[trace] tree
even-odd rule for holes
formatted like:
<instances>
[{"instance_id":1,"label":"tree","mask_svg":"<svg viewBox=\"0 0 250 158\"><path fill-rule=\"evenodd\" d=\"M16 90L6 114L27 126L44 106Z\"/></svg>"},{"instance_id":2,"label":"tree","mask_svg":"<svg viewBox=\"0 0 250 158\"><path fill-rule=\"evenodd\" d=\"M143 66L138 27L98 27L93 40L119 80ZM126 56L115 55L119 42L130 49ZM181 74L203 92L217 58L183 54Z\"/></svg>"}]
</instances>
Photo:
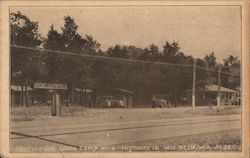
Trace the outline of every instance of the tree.
<instances>
[{"instance_id":1,"label":"tree","mask_svg":"<svg viewBox=\"0 0 250 158\"><path fill-rule=\"evenodd\" d=\"M163 57L164 61L168 62L172 62L175 63L179 61L176 61L176 56L178 55L180 48L179 44L177 44L179 43L174 41L170 44L167 40L165 44L163 47Z\"/></svg>"},{"instance_id":2,"label":"tree","mask_svg":"<svg viewBox=\"0 0 250 158\"><path fill-rule=\"evenodd\" d=\"M113 46L115 47L109 47L107 51L104 53L109 57L123 58L132 59L140 59L142 54L144 53L143 49L139 48L138 48L135 46L129 45L131 46L122 45L124 46L118 45Z\"/></svg>"},{"instance_id":3,"label":"tree","mask_svg":"<svg viewBox=\"0 0 250 158\"><path fill-rule=\"evenodd\" d=\"M40 36L38 33L38 22L34 22L32 21L27 17L19 12L15 13L11 13L10 16L10 21L11 27L10 25L11 35L11 44L32 47L36 47L40 45L42 41L41 40ZM13 52L12 58L13 56L12 66L12 70L13 72L17 72L22 71L22 74L24 78L28 78L30 72L28 69L30 68L30 64L34 64L34 58L36 57L31 54L23 53L26 52L19 49L12 49L12 54Z\"/></svg>"},{"instance_id":4,"label":"tree","mask_svg":"<svg viewBox=\"0 0 250 158\"><path fill-rule=\"evenodd\" d=\"M108 48L107 53L106 51L107 56L111 57L122 58L128 58L129 56L127 55L127 51L120 45L116 45L113 47Z\"/></svg>"},{"instance_id":5,"label":"tree","mask_svg":"<svg viewBox=\"0 0 250 158\"><path fill-rule=\"evenodd\" d=\"M44 48L50 50L63 50L64 47L63 46L64 42L63 44L63 40L62 35L55 30L53 25L51 25L47 34L47 37L44 43Z\"/></svg>"},{"instance_id":6,"label":"tree","mask_svg":"<svg viewBox=\"0 0 250 158\"><path fill-rule=\"evenodd\" d=\"M85 42L83 50L84 52L90 54L95 55L99 55L97 54L101 51L100 49L100 45L96 40L95 41L91 35L85 35L85 39L84 43Z\"/></svg>"},{"instance_id":7,"label":"tree","mask_svg":"<svg viewBox=\"0 0 250 158\"><path fill-rule=\"evenodd\" d=\"M29 105L29 96L27 88L28 86L28 81L37 79L42 77L41 70L40 72L42 66L43 68L43 63L40 55L34 55L34 53L30 51L15 48L11 48L11 60L12 80L12 84L16 83L18 84L25 85L25 96L23 100L23 105ZM38 47L42 43L40 35L38 32L38 22L31 21L28 17L24 15L20 12L14 13L13 11L10 15L11 44L14 45L18 45L30 47ZM18 74L20 75L15 75Z\"/></svg>"},{"instance_id":8,"label":"tree","mask_svg":"<svg viewBox=\"0 0 250 158\"><path fill-rule=\"evenodd\" d=\"M64 27L60 28L62 29L62 36L64 43L64 50L73 52L78 53L93 54L95 55L100 49L100 45L96 40L95 41L91 35L85 35L85 37L84 37L77 32L78 26L75 22L73 18L69 16L65 16L67 17L64 17Z\"/></svg>"},{"instance_id":9,"label":"tree","mask_svg":"<svg viewBox=\"0 0 250 158\"><path fill-rule=\"evenodd\" d=\"M232 74L233 75L227 74L223 74L222 77L222 82L228 87L235 89L239 87L240 85L240 61L237 57L230 55L225 59L223 59L224 63L222 67L222 69L224 72L228 72Z\"/></svg>"},{"instance_id":10,"label":"tree","mask_svg":"<svg viewBox=\"0 0 250 158\"><path fill-rule=\"evenodd\" d=\"M83 48L86 42L84 38L79 34L77 32L78 26L75 22L74 19L69 16L65 16L64 19L64 27L61 28L62 30L63 49L64 51L68 51L76 53L81 53L83 52Z\"/></svg>"},{"instance_id":11,"label":"tree","mask_svg":"<svg viewBox=\"0 0 250 158\"><path fill-rule=\"evenodd\" d=\"M215 58L214 52L210 53L209 55L205 55L204 59L203 59L207 67L208 68L215 69L217 66L218 65L216 61L216 56Z\"/></svg>"},{"instance_id":12,"label":"tree","mask_svg":"<svg viewBox=\"0 0 250 158\"><path fill-rule=\"evenodd\" d=\"M205 72L201 72L201 74L207 78L200 80L201 84L202 83L201 85L213 84L217 84L218 78L218 73L216 72L205 70L200 70ZM213 52L209 54L206 54L204 58L203 59L205 66L207 69L218 70L218 66L219 66L216 60L216 58L214 54L214 52Z\"/></svg>"},{"instance_id":13,"label":"tree","mask_svg":"<svg viewBox=\"0 0 250 158\"><path fill-rule=\"evenodd\" d=\"M123 49L125 49L127 53L126 53L130 60L131 59L136 59L134 60L139 59L140 59L141 55L144 53L143 49L137 47L132 45L128 46L124 46Z\"/></svg>"},{"instance_id":14,"label":"tree","mask_svg":"<svg viewBox=\"0 0 250 158\"><path fill-rule=\"evenodd\" d=\"M92 69L90 68L94 61L88 60L83 59L85 58L79 58L75 56L66 56L62 54L51 54L46 55L46 64L50 73L48 77L50 80L50 82L60 82L67 83L71 92L71 101L73 104L74 96L74 87L82 88L86 88L88 85L92 85L94 80L90 79ZM100 53L100 44L90 35L86 35L84 37L78 33L78 26L73 18L69 16L64 16L64 24L61 29L62 33L57 32L52 25L50 28L46 38L44 47L47 49L57 50L80 54L84 54L97 55Z\"/></svg>"},{"instance_id":15,"label":"tree","mask_svg":"<svg viewBox=\"0 0 250 158\"><path fill-rule=\"evenodd\" d=\"M159 60L162 54L160 54L159 49L156 45L152 44L149 46L150 47L144 49L144 53L143 53L141 58L144 60L150 60L155 61Z\"/></svg>"},{"instance_id":16,"label":"tree","mask_svg":"<svg viewBox=\"0 0 250 158\"><path fill-rule=\"evenodd\" d=\"M196 71L196 82L197 80L196 86L199 88L204 88L205 85L212 84L215 82L216 78L212 76L210 71L202 69L197 68ZM207 66L206 62L202 59L198 58L197 60L196 58L196 63L197 67L206 68L207 68Z\"/></svg>"},{"instance_id":17,"label":"tree","mask_svg":"<svg viewBox=\"0 0 250 158\"><path fill-rule=\"evenodd\" d=\"M17 13L12 12L10 15L11 33L11 44L26 46L34 47L40 45L42 41L41 40L40 34L38 34L38 22L31 21L28 17L22 14L18 11Z\"/></svg>"},{"instance_id":18,"label":"tree","mask_svg":"<svg viewBox=\"0 0 250 158\"><path fill-rule=\"evenodd\" d=\"M240 61L239 61L238 57L237 57L230 55L225 59L223 59L224 63L224 66L231 66L240 65Z\"/></svg>"}]
</instances>

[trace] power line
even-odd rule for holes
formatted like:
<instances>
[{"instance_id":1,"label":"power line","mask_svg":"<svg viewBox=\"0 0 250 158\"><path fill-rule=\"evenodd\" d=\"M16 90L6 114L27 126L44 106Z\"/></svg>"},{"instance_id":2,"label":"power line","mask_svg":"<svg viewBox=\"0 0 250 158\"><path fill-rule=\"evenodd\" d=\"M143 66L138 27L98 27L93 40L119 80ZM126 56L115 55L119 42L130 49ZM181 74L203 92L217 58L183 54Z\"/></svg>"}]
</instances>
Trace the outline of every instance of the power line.
<instances>
[{"instance_id":1,"label":"power line","mask_svg":"<svg viewBox=\"0 0 250 158\"><path fill-rule=\"evenodd\" d=\"M198 66L196 66L196 68L208 71L215 72L219 73L219 70L209 69L211 68L206 68ZM229 75L239 77L241 76L239 75L228 72L220 71L220 73Z\"/></svg>"},{"instance_id":2,"label":"power line","mask_svg":"<svg viewBox=\"0 0 250 158\"><path fill-rule=\"evenodd\" d=\"M126 59L114 57L99 56L95 55L83 54L79 54L71 52L61 51L49 50L45 49L33 48L24 46L16 45L11 45L12 48L17 48L21 49L32 50L36 52L34 53L40 53L45 52L50 53L54 53L62 55L78 56L83 57L99 59L118 61L127 62L132 62L148 64L164 65L171 66L188 67L193 67L193 65L187 64L179 64L163 62L153 61L138 60L132 59ZM203 70L215 72L219 72L220 71L208 68L205 68L200 66L196 66L197 69L201 69ZM239 75L227 72L221 71L221 73L225 74L239 77Z\"/></svg>"},{"instance_id":3,"label":"power line","mask_svg":"<svg viewBox=\"0 0 250 158\"><path fill-rule=\"evenodd\" d=\"M176 66L189 67L193 67L193 65L185 64L166 63L166 62L149 61L142 60L126 59L114 57L110 57L100 56L84 54L79 54L70 52L62 51L49 50L45 49L32 48L23 46L15 45L11 45L11 47L16 48L31 50L38 51L35 53L47 52L54 53L62 55L67 55L78 56L92 58L102 59L111 60L121 61L130 62L136 62L148 64L152 64L165 65Z\"/></svg>"}]
</instances>

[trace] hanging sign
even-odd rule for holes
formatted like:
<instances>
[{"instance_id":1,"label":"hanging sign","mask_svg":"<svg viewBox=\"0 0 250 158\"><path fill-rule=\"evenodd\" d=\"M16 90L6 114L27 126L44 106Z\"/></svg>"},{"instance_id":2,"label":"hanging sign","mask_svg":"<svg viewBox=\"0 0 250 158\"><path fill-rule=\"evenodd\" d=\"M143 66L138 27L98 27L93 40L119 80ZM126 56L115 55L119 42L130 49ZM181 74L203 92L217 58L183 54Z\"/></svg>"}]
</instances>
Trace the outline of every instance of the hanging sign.
<instances>
[{"instance_id":1,"label":"hanging sign","mask_svg":"<svg viewBox=\"0 0 250 158\"><path fill-rule=\"evenodd\" d=\"M57 84L43 83L34 83L34 88L37 89L65 89L63 90L67 89L67 84Z\"/></svg>"}]
</instances>

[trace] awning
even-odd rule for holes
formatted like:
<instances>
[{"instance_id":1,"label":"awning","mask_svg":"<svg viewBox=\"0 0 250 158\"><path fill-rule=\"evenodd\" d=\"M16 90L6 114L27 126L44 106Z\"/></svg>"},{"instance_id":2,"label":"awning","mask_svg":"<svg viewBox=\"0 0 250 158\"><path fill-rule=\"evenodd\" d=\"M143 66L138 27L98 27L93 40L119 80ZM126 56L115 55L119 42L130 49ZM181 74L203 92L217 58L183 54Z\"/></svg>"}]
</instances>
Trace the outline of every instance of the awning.
<instances>
[{"instance_id":1,"label":"awning","mask_svg":"<svg viewBox=\"0 0 250 158\"><path fill-rule=\"evenodd\" d=\"M22 91L22 86L18 85L11 85L11 90L16 91ZM29 91L34 90L32 88L28 86L27 89ZM27 91L25 89L25 86L23 86L23 91Z\"/></svg>"},{"instance_id":2,"label":"awning","mask_svg":"<svg viewBox=\"0 0 250 158\"><path fill-rule=\"evenodd\" d=\"M134 94L135 93L129 90L118 88L115 89L121 92L130 94Z\"/></svg>"},{"instance_id":3,"label":"awning","mask_svg":"<svg viewBox=\"0 0 250 158\"><path fill-rule=\"evenodd\" d=\"M82 92L82 91L85 92L85 89L79 88L75 88L75 91ZM90 89L86 89L86 93L89 93L93 91Z\"/></svg>"}]
</instances>

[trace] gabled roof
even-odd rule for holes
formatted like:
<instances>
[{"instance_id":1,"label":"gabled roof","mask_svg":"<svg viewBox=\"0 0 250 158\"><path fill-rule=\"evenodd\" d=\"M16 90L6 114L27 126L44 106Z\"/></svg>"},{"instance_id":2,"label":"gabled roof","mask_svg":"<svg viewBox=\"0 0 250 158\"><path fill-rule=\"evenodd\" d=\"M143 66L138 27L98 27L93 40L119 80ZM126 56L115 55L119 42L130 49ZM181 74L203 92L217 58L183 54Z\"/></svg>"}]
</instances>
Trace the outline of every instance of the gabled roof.
<instances>
[{"instance_id":1,"label":"gabled roof","mask_svg":"<svg viewBox=\"0 0 250 158\"><path fill-rule=\"evenodd\" d=\"M219 90L219 86L217 85L206 85L204 89L204 90L212 92L217 92ZM220 91L223 92L230 92L234 93L238 91L234 90L221 86L220 87Z\"/></svg>"},{"instance_id":2,"label":"gabled roof","mask_svg":"<svg viewBox=\"0 0 250 158\"><path fill-rule=\"evenodd\" d=\"M219 90L219 89L218 85L216 85L210 84L212 85L207 85L203 87L205 88L198 89L195 91L201 91L214 92L218 92ZM237 93L236 92L238 91L231 89L227 88L222 86L220 86L220 92ZM188 92L192 91L192 89L191 89L187 90L185 91Z\"/></svg>"}]
</instances>

